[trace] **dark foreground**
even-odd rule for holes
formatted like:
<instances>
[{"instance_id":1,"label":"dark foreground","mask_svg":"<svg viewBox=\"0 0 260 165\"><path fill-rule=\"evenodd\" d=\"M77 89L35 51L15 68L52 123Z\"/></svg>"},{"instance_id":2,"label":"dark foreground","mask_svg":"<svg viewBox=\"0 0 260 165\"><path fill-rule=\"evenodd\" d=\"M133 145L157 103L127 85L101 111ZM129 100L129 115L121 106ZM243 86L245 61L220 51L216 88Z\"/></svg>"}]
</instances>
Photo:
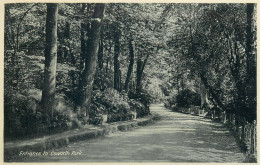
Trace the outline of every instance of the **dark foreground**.
<instances>
[{"instance_id":1,"label":"dark foreground","mask_svg":"<svg viewBox=\"0 0 260 165\"><path fill-rule=\"evenodd\" d=\"M100 138L74 143L62 148L44 151L49 155L33 156L19 156L13 161L26 162L107 162L225 162L243 162L245 159L245 155L236 144L235 139L222 124L213 122L208 119L204 119L197 116L193 116L169 111L160 104L151 106L151 113L158 113L163 117L161 121L159 121L152 125L144 127L128 132L120 132L106 136L105 138Z\"/></svg>"}]
</instances>

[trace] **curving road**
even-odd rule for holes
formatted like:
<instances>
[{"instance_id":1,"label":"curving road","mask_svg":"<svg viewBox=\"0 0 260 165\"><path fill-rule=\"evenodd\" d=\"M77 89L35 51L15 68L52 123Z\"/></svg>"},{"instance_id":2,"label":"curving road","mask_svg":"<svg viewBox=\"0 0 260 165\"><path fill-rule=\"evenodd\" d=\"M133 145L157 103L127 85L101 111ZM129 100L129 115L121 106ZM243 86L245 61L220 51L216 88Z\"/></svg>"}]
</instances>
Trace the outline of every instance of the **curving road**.
<instances>
[{"instance_id":1,"label":"curving road","mask_svg":"<svg viewBox=\"0 0 260 165\"><path fill-rule=\"evenodd\" d=\"M225 162L243 162L245 158L245 154L241 151L236 143L234 138L222 124L213 122L209 119L205 119L195 116L173 112L166 109L161 104L157 104L150 107L152 113L159 113L163 118L155 124L139 128L133 131L127 132L120 132L113 134L111 134L103 138L94 139L86 141L74 143L62 148L46 151L49 156L40 156L20 157L15 161L34 162L115 162ZM70 155L61 155L51 156L51 154L63 154L70 153Z\"/></svg>"}]
</instances>

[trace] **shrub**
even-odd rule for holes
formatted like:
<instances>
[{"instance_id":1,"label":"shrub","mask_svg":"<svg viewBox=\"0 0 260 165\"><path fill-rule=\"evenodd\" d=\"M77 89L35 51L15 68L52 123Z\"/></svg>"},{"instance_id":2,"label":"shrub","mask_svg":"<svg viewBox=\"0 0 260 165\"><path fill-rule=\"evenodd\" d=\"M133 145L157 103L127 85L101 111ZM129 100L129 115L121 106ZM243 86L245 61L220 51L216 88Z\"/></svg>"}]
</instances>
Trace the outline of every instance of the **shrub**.
<instances>
[{"instance_id":1,"label":"shrub","mask_svg":"<svg viewBox=\"0 0 260 165\"><path fill-rule=\"evenodd\" d=\"M170 96L172 97L168 97L164 102L164 106L167 108L169 108L176 104L176 97L174 96Z\"/></svg>"},{"instance_id":2,"label":"shrub","mask_svg":"<svg viewBox=\"0 0 260 165\"><path fill-rule=\"evenodd\" d=\"M112 88L107 88L109 89L105 89L102 93L100 90L95 90L93 93L90 115L90 123L95 125L100 124L101 121L102 123L102 115L107 113L108 117L108 121L106 122L113 122L117 121L128 120L132 118L131 112L131 108L128 102L129 99L128 99L127 95L122 94Z\"/></svg>"},{"instance_id":3,"label":"shrub","mask_svg":"<svg viewBox=\"0 0 260 165\"><path fill-rule=\"evenodd\" d=\"M185 107L190 107L191 105L200 106L200 95L188 89L184 89L186 90L182 90L176 97L176 103L178 106Z\"/></svg>"},{"instance_id":4,"label":"shrub","mask_svg":"<svg viewBox=\"0 0 260 165\"><path fill-rule=\"evenodd\" d=\"M110 88L108 87L113 87L113 81L111 81L110 77L113 77L113 72L114 71L110 70L105 74L102 74L106 71L104 70L103 70L99 72L96 72L93 85L93 90L98 90L105 91L103 90Z\"/></svg>"},{"instance_id":5,"label":"shrub","mask_svg":"<svg viewBox=\"0 0 260 165\"><path fill-rule=\"evenodd\" d=\"M82 121L78 120L77 115L77 114L73 112L73 107L70 105L74 105L69 100L65 100L66 97L63 95L58 95L54 98L56 99L56 104L53 116L53 120L51 122L49 126L50 129L59 129L63 130L75 128L80 127L84 126L83 125Z\"/></svg>"},{"instance_id":6,"label":"shrub","mask_svg":"<svg viewBox=\"0 0 260 165\"><path fill-rule=\"evenodd\" d=\"M129 100L129 104L135 111L136 109L137 114L137 118L147 116L150 112L148 108L147 108L141 103L140 102L133 99L131 99Z\"/></svg>"},{"instance_id":7,"label":"shrub","mask_svg":"<svg viewBox=\"0 0 260 165\"><path fill-rule=\"evenodd\" d=\"M121 113L129 113L130 111L130 107L128 103L129 102L124 101L120 101L122 102L117 102L119 103L115 104L116 109L118 109L118 112Z\"/></svg>"},{"instance_id":8,"label":"shrub","mask_svg":"<svg viewBox=\"0 0 260 165\"><path fill-rule=\"evenodd\" d=\"M11 90L8 91L10 92L5 92L4 101L4 116L5 118L4 123L4 127L5 137L10 137L23 136L33 134L37 132L37 127L42 124L41 123L42 114L40 110L39 111L39 106L37 100L31 98L24 95L22 95Z\"/></svg>"},{"instance_id":9,"label":"shrub","mask_svg":"<svg viewBox=\"0 0 260 165\"><path fill-rule=\"evenodd\" d=\"M149 106L151 103L153 99L153 97L148 93L149 92L143 89L141 92L129 91L128 95L130 99L135 100L140 103L137 104L137 107L139 108L136 108L137 112L137 117L143 117L148 115L149 114L150 114ZM141 102L142 106L138 105L139 104L140 104ZM136 104L136 102L132 102L135 103L132 105Z\"/></svg>"},{"instance_id":10,"label":"shrub","mask_svg":"<svg viewBox=\"0 0 260 165\"><path fill-rule=\"evenodd\" d=\"M148 107L152 102L153 98L152 95L149 94L149 92L143 89L142 90L141 92L138 92L130 90L128 94L128 96L130 99L134 99L141 102L147 109Z\"/></svg>"},{"instance_id":11,"label":"shrub","mask_svg":"<svg viewBox=\"0 0 260 165\"><path fill-rule=\"evenodd\" d=\"M172 107L171 105L171 110L174 111L178 112L179 110L180 112L180 108L177 106L173 105Z\"/></svg>"},{"instance_id":12,"label":"shrub","mask_svg":"<svg viewBox=\"0 0 260 165\"><path fill-rule=\"evenodd\" d=\"M112 88L108 88L103 91L99 89L93 91L91 103L90 118L89 123L97 125L102 123L102 115L107 114L108 116L107 122L112 122L128 120L132 119L133 115L131 111L135 110L137 113L137 117L143 117L149 114L150 113L148 104L149 105L152 99L152 97L147 93L143 92L138 94L134 93L130 94L131 98L129 98L127 94L123 91L120 93L116 90Z\"/></svg>"}]
</instances>

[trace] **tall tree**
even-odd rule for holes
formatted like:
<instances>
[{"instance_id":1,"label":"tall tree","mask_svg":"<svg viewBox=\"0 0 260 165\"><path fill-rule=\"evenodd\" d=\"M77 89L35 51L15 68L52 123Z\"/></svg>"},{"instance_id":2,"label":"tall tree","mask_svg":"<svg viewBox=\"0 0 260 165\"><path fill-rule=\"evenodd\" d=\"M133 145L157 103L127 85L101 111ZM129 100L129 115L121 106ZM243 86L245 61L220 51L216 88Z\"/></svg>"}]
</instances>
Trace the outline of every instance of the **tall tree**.
<instances>
[{"instance_id":1,"label":"tall tree","mask_svg":"<svg viewBox=\"0 0 260 165\"><path fill-rule=\"evenodd\" d=\"M201 106L199 107L204 108L207 106L207 92L205 87L201 81L200 87L200 91L201 101Z\"/></svg>"},{"instance_id":2,"label":"tall tree","mask_svg":"<svg viewBox=\"0 0 260 165\"><path fill-rule=\"evenodd\" d=\"M103 35L101 30L101 33L99 45L98 58L98 62L99 70L102 70L104 61L104 56L103 58L104 54L104 47L103 49L104 45L104 40Z\"/></svg>"},{"instance_id":3,"label":"tall tree","mask_svg":"<svg viewBox=\"0 0 260 165\"><path fill-rule=\"evenodd\" d=\"M129 52L130 62L128 67L127 76L125 82L124 89L127 93L128 89L130 80L133 69L134 63L134 43L133 39L130 39L129 42Z\"/></svg>"},{"instance_id":4,"label":"tall tree","mask_svg":"<svg viewBox=\"0 0 260 165\"><path fill-rule=\"evenodd\" d=\"M81 35L80 33L81 39L80 38L81 42L81 46L80 59L80 70L83 70L84 66L84 63L85 59L84 61L86 54L86 43L87 33L89 30L89 23L87 23L84 21L82 21L81 24L81 30L80 28ZM80 11L82 16L84 15L84 11L85 11L87 5L87 9L89 12L89 5L88 5L84 3L82 3L81 6L81 11Z\"/></svg>"},{"instance_id":5,"label":"tall tree","mask_svg":"<svg viewBox=\"0 0 260 165\"><path fill-rule=\"evenodd\" d=\"M116 90L120 90L121 86L120 88L121 81L120 64L118 57L119 59L120 51L120 43L121 31L118 29L116 29L114 35L114 87Z\"/></svg>"},{"instance_id":6,"label":"tall tree","mask_svg":"<svg viewBox=\"0 0 260 165\"><path fill-rule=\"evenodd\" d=\"M55 96L56 78L56 74L57 54L57 24L58 8L58 4L49 3L47 6L46 28L46 37L45 58L44 79L44 85L42 93L42 105L48 121L53 117L53 113L55 106Z\"/></svg>"},{"instance_id":7,"label":"tall tree","mask_svg":"<svg viewBox=\"0 0 260 165\"><path fill-rule=\"evenodd\" d=\"M81 76L82 78L79 89L80 89L80 111L81 115L86 116L88 119L89 115L89 107L91 99L92 87L96 70L97 65L98 53L100 35L100 31L104 14L105 6L105 5L101 3L95 5L94 12L92 18L91 24L91 28L89 32L89 38L87 42L87 48L85 60L85 66L83 72Z\"/></svg>"},{"instance_id":8,"label":"tall tree","mask_svg":"<svg viewBox=\"0 0 260 165\"><path fill-rule=\"evenodd\" d=\"M137 93L141 92L142 88L142 76L143 72L142 67L143 69L143 63L144 63L141 58L140 55L137 60L136 76L136 89Z\"/></svg>"},{"instance_id":9,"label":"tall tree","mask_svg":"<svg viewBox=\"0 0 260 165\"><path fill-rule=\"evenodd\" d=\"M252 76L254 77L255 70L255 66L254 57L252 53L253 36L252 29L252 22L253 18L254 4L247 4L246 10L247 12L247 17L246 34L246 47L247 63L247 72L249 77Z\"/></svg>"},{"instance_id":10,"label":"tall tree","mask_svg":"<svg viewBox=\"0 0 260 165\"><path fill-rule=\"evenodd\" d=\"M247 4L246 10L247 12L247 16L246 35L246 48L245 52L246 54L247 78L248 88L246 89L248 98L249 109L251 112L250 111L251 116L253 111L254 113L256 109L256 61L255 54L254 56L253 49L254 37L252 28L253 20L254 4ZM256 116L255 114L252 116Z\"/></svg>"}]
</instances>

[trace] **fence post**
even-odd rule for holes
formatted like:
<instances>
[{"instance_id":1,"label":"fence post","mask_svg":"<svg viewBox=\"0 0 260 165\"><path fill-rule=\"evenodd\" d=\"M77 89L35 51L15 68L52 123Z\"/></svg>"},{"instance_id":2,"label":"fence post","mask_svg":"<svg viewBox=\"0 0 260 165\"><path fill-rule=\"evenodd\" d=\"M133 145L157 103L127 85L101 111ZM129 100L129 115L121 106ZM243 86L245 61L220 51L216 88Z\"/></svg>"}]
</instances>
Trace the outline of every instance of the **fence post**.
<instances>
[{"instance_id":1,"label":"fence post","mask_svg":"<svg viewBox=\"0 0 260 165\"><path fill-rule=\"evenodd\" d=\"M243 142L245 142L245 125L246 124L245 120L246 122L245 117L242 117L242 127L241 140Z\"/></svg>"},{"instance_id":2,"label":"fence post","mask_svg":"<svg viewBox=\"0 0 260 165\"><path fill-rule=\"evenodd\" d=\"M256 157L257 157L257 123L255 119L254 123L254 127L255 133L254 137L255 141L255 147L254 145L255 151L254 153Z\"/></svg>"},{"instance_id":3,"label":"fence post","mask_svg":"<svg viewBox=\"0 0 260 165\"><path fill-rule=\"evenodd\" d=\"M255 155L253 154L255 154L256 146L256 137L255 139L256 133L256 129L255 131L256 125L256 121L254 121L251 126L251 131L252 129L251 134L251 154Z\"/></svg>"},{"instance_id":4,"label":"fence post","mask_svg":"<svg viewBox=\"0 0 260 165\"><path fill-rule=\"evenodd\" d=\"M232 121L233 125L237 126L236 125L236 119L235 114L232 114Z\"/></svg>"},{"instance_id":5,"label":"fence post","mask_svg":"<svg viewBox=\"0 0 260 165\"><path fill-rule=\"evenodd\" d=\"M226 117L226 111L224 111L223 114L223 123L226 123L226 119L227 115Z\"/></svg>"}]
</instances>

